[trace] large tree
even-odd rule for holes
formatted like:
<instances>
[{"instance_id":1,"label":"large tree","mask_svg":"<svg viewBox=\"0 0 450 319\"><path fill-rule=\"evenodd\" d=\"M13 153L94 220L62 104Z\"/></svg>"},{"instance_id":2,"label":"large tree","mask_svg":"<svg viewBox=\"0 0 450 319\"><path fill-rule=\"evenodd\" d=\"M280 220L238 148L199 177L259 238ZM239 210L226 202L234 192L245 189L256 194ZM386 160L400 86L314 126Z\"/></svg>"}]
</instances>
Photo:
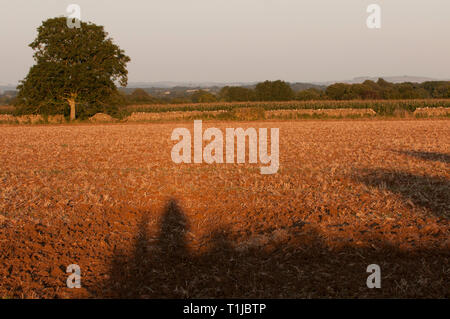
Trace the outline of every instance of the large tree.
<instances>
[{"instance_id":1,"label":"large tree","mask_svg":"<svg viewBox=\"0 0 450 319\"><path fill-rule=\"evenodd\" d=\"M36 38L29 46L35 51L33 56L35 61L28 74L18 87L17 104L27 108L30 113L56 113L66 107L70 107L70 119L74 121L76 114L76 105L106 104L117 92L116 82L125 87L128 82L126 64L131 60L108 36L103 27L90 23L81 22L81 28L69 28L65 17L46 19L38 29L38 34Z\"/></svg>"}]
</instances>

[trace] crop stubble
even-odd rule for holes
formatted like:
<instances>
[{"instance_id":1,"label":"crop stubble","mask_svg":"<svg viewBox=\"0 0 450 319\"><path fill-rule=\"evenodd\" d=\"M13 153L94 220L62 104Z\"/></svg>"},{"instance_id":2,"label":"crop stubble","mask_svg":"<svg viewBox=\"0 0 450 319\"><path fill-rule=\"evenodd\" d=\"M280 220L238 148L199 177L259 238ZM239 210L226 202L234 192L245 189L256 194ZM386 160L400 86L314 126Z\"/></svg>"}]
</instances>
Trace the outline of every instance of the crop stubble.
<instances>
[{"instance_id":1,"label":"crop stubble","mask_svg":"<svg viewBox=\"0 0 450 319\"><path fill-rule=\"evenodd\" d=\"M50 298L131 297L145 298L184 297L443 297L449 297L449 196L450 128L448 120L416 120L410 121L206 122L204 127L280 127L280 168L277 174L266 176L259 174L259 164L174 164L170 159L172 129L182 126L192 128L192 123L9 127L0 127L0 297ZM382 289L367 289L365 268L371 263L380 264L382 273ZM66 289L66 266L74 263L80 265L82 273L82 289Z\"/></svg>"}]
</instances>

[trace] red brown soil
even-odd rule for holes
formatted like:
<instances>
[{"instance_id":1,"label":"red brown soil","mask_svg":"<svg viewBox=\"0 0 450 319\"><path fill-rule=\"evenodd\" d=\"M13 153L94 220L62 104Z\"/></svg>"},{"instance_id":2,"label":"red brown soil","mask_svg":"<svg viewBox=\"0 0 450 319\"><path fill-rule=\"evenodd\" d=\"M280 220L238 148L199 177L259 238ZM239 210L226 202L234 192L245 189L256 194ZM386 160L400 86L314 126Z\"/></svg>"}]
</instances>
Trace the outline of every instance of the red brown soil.
<instances>
[{"instance_id":1,"label":"red brown soil","mask_svg":"<svg viewBox=\"0 0 450 319\"><path fill-rule=\"evenodd\" d=\"M448 120L411 121L338 121L218 123L204 123L204 127L280 127L280 169L276 175L260 175L259 164L174 164L170 158L172 129L184 126L192 129L192 123L170 124L0 127L0 298L95 298L104 297L135 298L266 297L274 298L345 297L428 297L449 298L449 256L450 126ZM77 263L81 268L82 289L66 288L66 266ZM367 289L368 264L381 265L382 289Z\"/></svg>"}]
</instances>

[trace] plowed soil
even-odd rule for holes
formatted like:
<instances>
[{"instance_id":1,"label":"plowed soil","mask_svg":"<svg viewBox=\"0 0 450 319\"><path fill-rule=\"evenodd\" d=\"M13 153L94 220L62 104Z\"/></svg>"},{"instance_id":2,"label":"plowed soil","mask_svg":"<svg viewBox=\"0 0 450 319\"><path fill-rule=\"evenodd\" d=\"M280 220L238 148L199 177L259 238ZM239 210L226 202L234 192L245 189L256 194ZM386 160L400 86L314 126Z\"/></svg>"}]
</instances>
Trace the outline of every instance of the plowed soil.
<instances>
[{"instance_id":1,"label":"plowed soil","mask_svg":"<svg viewBox=\"0 0 450 319\"><path fill-rule=\"evenodd\" d=\"M175 142L169 139L175 127L187 127L192 131L193 123L35 126L0 126L0 298L137 298L268 297L272 298L347 297L427 297L450 298L450 264L449 216L450 208L450 122L446 120L414 120L406 121L207 122L202 126L219 128L224 132L226 127L280 127L280 169L276 175L260 175L259 164L174 164L169 154ZM66 288L66 266L77 263L81 269L81 288ZM381 289L368 289L366 267L377 263L381 269Z\"/></svg>"}]
</instances>

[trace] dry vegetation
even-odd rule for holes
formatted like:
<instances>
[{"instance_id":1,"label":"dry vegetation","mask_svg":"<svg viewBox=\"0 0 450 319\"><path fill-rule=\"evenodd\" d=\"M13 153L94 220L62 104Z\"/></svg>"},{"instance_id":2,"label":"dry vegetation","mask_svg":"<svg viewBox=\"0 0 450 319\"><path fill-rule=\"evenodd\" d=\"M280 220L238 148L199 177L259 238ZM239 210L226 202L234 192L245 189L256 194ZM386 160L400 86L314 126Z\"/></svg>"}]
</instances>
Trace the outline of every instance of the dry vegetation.
<instances>
[{"instance_id":1,"label":"dry vegetation","mask_svg":"<svg viewBox=\"0 0 450 319\"><path fill-rule=\"evenodd\" d=\"M109 115L107 114L102 113L98 113L93 116L89 118L89 121L93 123L111 123L115 121L115 119Z\"/></svg>"},{"instance_id":2,"label":"dry vegetation","mask_svg":"<svg viewBox=\"0 0 450 319\"><path fill-rule=\"evenodd\" d=\"M66 122L66 121L63 115L54 115L45 117L41 115L29 115L15 116L8 114L0 114L0 124L47 124L45 123L52 124L61 124Z\"/></svg>"},{"instance_id":3,"label":"dry vegetation","mask_svg":"<svg viewBox=\"0 0 450 319\"><path fill-rule=\"evenodd\" d=\"M13 113L15 109L15 107L14 106L6 105L0 105L0 114L6 114Z\"/></svg>"},{"instance_id":4,"label":"dry vegetation","mask_svg":"<svg viewBox=\"0 0 450 319\"><path fill-rule=\"evenodd\" d=\"M154 113L184 111L206 111L229 110L237 108L261 108L265 110L307 110L311 109L315 110L330 109L366 109L371 108L376 112L380 114L392 114L392 111L398 109L404 109L412 112L418 108L435 108L439 107L450 108L450 99L411 99L409 100L329 100L307 101L271 101L249 102L218 102L212 103L168 104L138 105L130 105L125 108L130 112L141 112Z\"/></svg>"},{"instance_id":5,"label":"dry vegetation","mask_svg":"<svg viewBox=\"0 0 450 319\"><path fill-rule=\"evenodd\" d=\"M293 118L291 119L299 118L304 115L315 115L327 117L346 117L357 116L361 117L368 116L373 116L377 113L371 109L353 109L343 108L341 109L319 109L315 110L311 109L299 110L284 110L266 111L265 114L266 118L270 119L274 119Z\"/></svg>"},{"instance_id":6,"label":"dry vegetation","mask_svg":"<svg viewBox=\"0 0 450 319\"><path fill-rule=\"evenodd\" d=\"M172 130L181 124L142 124L59 126L0 126L0 297L52 298L91 297L129 297L148 298L171 297L428 297L449 298L450 258L449 226L450 156L450 128L448 120L417 120L413 121L341 121L204 123L204 127L280 127L280 169L276 175L264 176L259 173L259 164L212 165L204 164L174 164L170 157ZM73 262L81 266L83 288L67 289L65 268ZM366 267L373 263L380 264L382 272L382 289L366 288ZM191 121L182 125L192 129Z\"/></svg>"},{"instance_id":7,"label":"dry vegetation","mask_svg":"<svg viewBox=\"0 0 450 319\"><path fill-rule=\"evenodd\" d=\"M414 111L414 115L419 116L426 116L424 117L433 116L449 116L450 114L450 108L448 107L446 108L442 107L430 108L426 107L428 108L418 108Z\"/></svg>"}]
</instances>

